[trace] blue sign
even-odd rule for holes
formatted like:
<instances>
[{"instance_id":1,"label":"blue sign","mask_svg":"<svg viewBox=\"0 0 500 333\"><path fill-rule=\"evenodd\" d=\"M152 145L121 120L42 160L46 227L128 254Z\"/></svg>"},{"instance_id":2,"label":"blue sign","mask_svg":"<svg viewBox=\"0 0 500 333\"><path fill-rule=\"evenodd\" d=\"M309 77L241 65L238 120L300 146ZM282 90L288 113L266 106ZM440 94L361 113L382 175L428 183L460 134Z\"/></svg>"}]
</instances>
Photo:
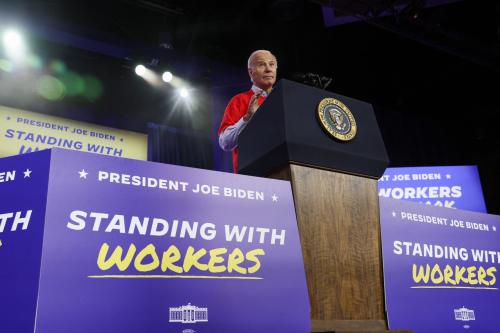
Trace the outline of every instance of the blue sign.
<instances>
[{"instance_id":1,"label":"blue sign","mask_svg":"<svg viewBox=\"0 0 500 333\"><path fill-rule=\"evenodd\" d=\"M481 184L478 172L476 166L444 166L442 167L418 167L388 168L378 183L379 197L398 199L423 203L430 205L451 208L455 208L480 212L486 212L486 208L482 192Z\"/></svg>"},{"instance_id":2,"label":"blue sign","mask_svg":"<svg viewBox=\"0 0 500 333\"><path fill-rule=\"evenodd\" d=\"M34 154L28 154L22 157L9 157L0 159L0 321L0 332L33 332L36 309L42 241L45 211L49 166L49 152L45 151Z\"/></svg>"},{"instance_id":3,"label":"blue sign","mask_svg":"<svg viewBox=\"0 0 500 333\"><path fill-rule=\"evenodd\" d=\"M59 149L0 159L0 239L3 243L0 247L0 332L32 333L143 332L208 332L308 332L310 328L308 296L291 189L289 182L110 157Z\"/></svg>"},{"instance_id":4,"label":"blue sign","mask_svg":"<svg viewBox=\"0 0 500 333\"><path fill-rule=\"evenodd\" d=\"M408 329L416 333L469 332L495 333L500 325L499 311L500 307L500 216L455 209L449 209L399 200L380 198L380 204L385 295L389 326L393 330Z\"/></svg>"}]
</instances>

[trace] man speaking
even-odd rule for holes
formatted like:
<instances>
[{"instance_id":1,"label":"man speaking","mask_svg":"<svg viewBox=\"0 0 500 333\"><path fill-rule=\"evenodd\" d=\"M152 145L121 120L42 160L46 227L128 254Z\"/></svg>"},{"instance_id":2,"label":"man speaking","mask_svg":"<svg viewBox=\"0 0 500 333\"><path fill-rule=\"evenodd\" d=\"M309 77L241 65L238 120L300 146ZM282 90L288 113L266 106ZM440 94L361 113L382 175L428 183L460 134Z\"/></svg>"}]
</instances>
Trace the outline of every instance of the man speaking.
<instances>
[{"instance_id":1,"label":"man speaking","mask_svg":"<svg viewBox=\"0 0 500 333\"><path fill-rule=\"evenodd\" d=\"M226 151L232 151L233 165L234 172L237 173L238 169L238 137L259 107L271 91L273 86L276 81L277 67L277 59L270 51L264 50L257 50L252 53L248 60L248 73L253 83L251 90L238 94L231 99L227 106L218 132L219 138L219 144L222 149Z\"/></svg>"}]
</instances>

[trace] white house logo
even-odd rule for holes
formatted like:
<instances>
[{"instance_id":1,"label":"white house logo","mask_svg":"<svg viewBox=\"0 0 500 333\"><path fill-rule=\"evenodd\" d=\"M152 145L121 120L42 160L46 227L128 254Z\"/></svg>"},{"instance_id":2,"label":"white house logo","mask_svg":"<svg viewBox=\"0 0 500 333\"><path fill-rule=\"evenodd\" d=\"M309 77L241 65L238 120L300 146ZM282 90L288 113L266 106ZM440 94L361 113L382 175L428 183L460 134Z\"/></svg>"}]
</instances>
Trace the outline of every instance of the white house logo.
<instances>
[{"instance_id":1,"label":"white house logo","mask_svg":"<svg viewBox=\"0 0 500 333\"><path fill-rule=\"evenodd\" d=\"M169 322L173 322L186 323L191 324L199 322L208 322L208 308L202 308L192 305L189 302L188 305L184 305L180 307L169 307ZM194 330L184 330L188 332L182 332L184 333L194 333Z\"/></svg>"},{"instance_id":2,"label":"white house logo","mask_svg":"<svg viewBox=\"0 0 500 333\"><path fill-rule=\"evenodd\" d=\"M464 307L458 309L454 309L455 316L455 320L460 321L468 322L469 321L475 320L475 315L474 310L468 309ZM466 324L466 325L462 326L466 329L470 328L470 326Z\"/></svg>"},{"instance_id":3,"label":"white house logo","mask_svg":"<svg viewBox=\"0 0 500 333\"><path fill-rule=\"evenodd\" d=\"M457 309L454 310L455 316L455 320L462 321L468 321L475 320L475 315L473 310L468 309L464 307Z\"/></svg>"}]
</instances>

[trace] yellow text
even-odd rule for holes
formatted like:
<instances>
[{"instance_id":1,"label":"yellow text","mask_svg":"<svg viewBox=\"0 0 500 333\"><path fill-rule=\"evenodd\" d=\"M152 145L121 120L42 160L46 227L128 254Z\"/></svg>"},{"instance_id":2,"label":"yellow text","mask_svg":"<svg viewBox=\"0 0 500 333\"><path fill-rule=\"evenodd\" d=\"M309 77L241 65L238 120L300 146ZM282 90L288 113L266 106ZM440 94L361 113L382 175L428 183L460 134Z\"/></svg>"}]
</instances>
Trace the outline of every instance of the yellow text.
<instances>
[{"instance_id":1,"label":"yellow text","mask_svg":"<svg viewBox=\"0 0 500 333\"><path fill-rule=\"evenodd\" d=\"M496 282L496 267L490 267L488 268L472 266L465 267L456 265L453 267L447 264L443 269L438 263L431 267L429 264L421 265L413 264L412 270L413 282L422 284L445 285L457 286L461 285L478 286L493 286Z\"/></svg>"},{"instance_id":2,"label":"yellow text","mask_svg":"<svg viewBox=\"0 0 500 333\"><path fill-rule=\"evenodd\" d=\"M196 250L194 247L190 246L183 252L175 245L170 245L165 251L158 251L154 245L150 244L139 250L133 243L129 245L126 251L120 246L116 246L110 255L110 247L107 243L103 243L99 251L97 262L99 269L103 271L109 270L115 266L122 272L128 270L131 266L138 272L149 272L157 270L174 272L179 274L188 273L194 269L201 272L220 273L224 272L242 274L240 275L253 274L259 271L261 267L260 257L265 255L264 249L254 249L245 253L240 248L234 248L229 252L227 248L217 248L209 250L202 248Z\"/></svg>"}]
</instances>

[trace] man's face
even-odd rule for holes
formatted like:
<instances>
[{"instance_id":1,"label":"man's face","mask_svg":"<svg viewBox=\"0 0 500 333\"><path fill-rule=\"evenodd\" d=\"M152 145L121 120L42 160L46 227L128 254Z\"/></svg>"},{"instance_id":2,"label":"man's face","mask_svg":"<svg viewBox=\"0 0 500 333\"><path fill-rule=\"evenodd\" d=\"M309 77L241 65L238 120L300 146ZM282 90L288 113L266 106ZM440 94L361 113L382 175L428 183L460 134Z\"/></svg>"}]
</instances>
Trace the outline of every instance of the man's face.
<instances>
[{"instance_id":1,"label":"man's face","mask_svg":"<svg viewBox=\"0 0 500 333\"><path fill-rule=\"evenodd\" d=\"M277 62L275 57L269 52L258 52L253 58L250 65L249 74L254 84L258 87L264 90L268 90L272 88L276 80L277 68Z\"/></svg>"}]
</instances>

